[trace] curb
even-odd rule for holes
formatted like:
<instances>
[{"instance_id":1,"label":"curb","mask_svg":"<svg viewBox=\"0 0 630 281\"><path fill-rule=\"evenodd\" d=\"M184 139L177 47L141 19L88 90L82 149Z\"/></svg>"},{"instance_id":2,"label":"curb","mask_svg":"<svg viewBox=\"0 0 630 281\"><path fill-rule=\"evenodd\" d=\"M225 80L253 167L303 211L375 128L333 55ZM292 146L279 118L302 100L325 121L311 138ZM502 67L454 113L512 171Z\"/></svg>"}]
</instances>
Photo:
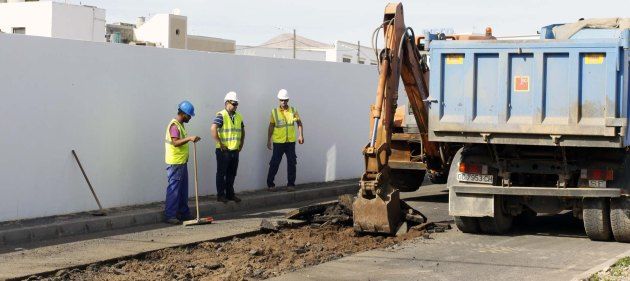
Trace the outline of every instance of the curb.
<instances>
[{"instance_id":1,"label":"curb","mask_svg":"<svg viewBox=\"0 0 630 281\"><path fill-rule=\"evenodd\" d=\"M627 251L596 266L591 268L588 270L575 276L570 280L573 281L579 281L586 280L592 275L598 272L611 266L616 262L621 259L625 257L630 256L630 250ZM616 242L611 242L614 243L618 243Z\"/></svg>"},{"instance_id":2,"label":"curb","mask_svg":"<svg viewBox=\"0 0 630 281\"><path fill-rule=\"evenodd\" d=\"M7 246L49 240L58 238L116 230L132 227L156 224L163 222L163 207L152 207L138 212L129 212L121 214L111 214L101 217L88 217L66 222L59 222L4 230L0 230L0 246ZM357 184L353 182L346 182L306 189L298 189L293 192L261 193L250 196L243 196L240 203L231 202L227 203L203 201L199 203L201 216L218 215L251 210L274 205L281 205L337 196L357 192L358 188Z\"/></svg>"}]
</instances>

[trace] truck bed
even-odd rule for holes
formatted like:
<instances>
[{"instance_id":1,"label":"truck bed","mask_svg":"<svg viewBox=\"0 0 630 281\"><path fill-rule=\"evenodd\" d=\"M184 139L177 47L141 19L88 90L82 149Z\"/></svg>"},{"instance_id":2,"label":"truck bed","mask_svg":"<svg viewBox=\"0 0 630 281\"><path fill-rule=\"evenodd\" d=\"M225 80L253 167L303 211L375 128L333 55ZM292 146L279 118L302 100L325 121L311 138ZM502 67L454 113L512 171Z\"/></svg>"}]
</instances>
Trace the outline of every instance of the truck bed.
<instances>
[{"instance_id":1,"label":"truck bed","mask_svg":"<svg viewBox=\"0 0 630 281\"><path fill-rule=\"evenodd\" d=\"M628 29L619 33L619 38L605 39L504 41L434 41L431 45L431 61L429 127L430 141L469 143L485 143L533 145L556 145L586 147L624 147L630 144L627 134L628 114L628 75L630 63Z\"/></svg>"}]
</instances>

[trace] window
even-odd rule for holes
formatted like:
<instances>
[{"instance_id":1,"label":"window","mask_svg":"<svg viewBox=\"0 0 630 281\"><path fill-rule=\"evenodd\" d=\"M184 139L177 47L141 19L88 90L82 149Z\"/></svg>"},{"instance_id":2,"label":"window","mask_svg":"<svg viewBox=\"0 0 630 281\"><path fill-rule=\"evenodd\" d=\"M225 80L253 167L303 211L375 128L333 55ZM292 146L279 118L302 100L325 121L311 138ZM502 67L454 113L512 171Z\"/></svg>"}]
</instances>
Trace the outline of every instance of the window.
<instances>
[{"instance_id":1,"label":"window","mask_svg":"<svg viewBox=\"0 0 630 281\"><path fill-rule=\"evenodd\" d=\"M179 35L180 34L180 30L178 29L176 29L175 32L176 35Z\"/></svg>"},{"instance_id":2,"label":"window","mask_svg":"<svg viewBox=\"0 0 630 281\"><path fill-rule=\"evenodd\" d=\"M12 33L15 34L23 34L27 33L25 31L25 27L15 27L12 29Z\"/></svg>"},{"instance_id":3,"label":"window","mask_svg":"<svg viewBox=\"0 0 630 281\"><path fill-rule=\"evenodd\" d=\"M351 59L349 58L344 58L343 57L342 62L346 63L350 63L351 61Z\"/></svg>"},{"instance_id":4,"label":"window","mask_svg":"<svg viewBox=\"0 0 630 281\"><path fill-rule=\"evenodd\" d=\"M365 60L359 60L358 63L361 64L365 64Z\"/></svg>"},{"instance_id":5,"label":"window","mask_svg":"<svg viewBox=\"0 0 630 281\"><path fill-rule=\"evenodd\" d=\"M370 63L372 65L377 65L377 62L373 60L371 60Z\"/></svg>"}]
</instances>

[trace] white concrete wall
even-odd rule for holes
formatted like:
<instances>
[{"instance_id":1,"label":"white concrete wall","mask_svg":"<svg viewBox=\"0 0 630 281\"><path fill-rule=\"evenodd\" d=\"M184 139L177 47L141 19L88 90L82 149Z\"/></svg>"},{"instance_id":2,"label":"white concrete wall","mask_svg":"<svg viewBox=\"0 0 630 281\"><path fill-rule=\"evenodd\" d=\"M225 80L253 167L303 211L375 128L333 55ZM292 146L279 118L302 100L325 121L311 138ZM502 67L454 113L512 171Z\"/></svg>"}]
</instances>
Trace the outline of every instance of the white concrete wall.
<instances>
[{"instance_id":1,"label":"white concrete wall","mask_svg":"<svg viewBox=\"0 0 630 281\"><path fill-rule=\"evenodd\" d=\"M0 3L0 30L6 33L12 33L12 28L17 27L26 27L26 35L39 36L43 36L48 37L52 36L52 2L22 2L20 3Z\"/></svg>"},{"instance_id":2,"label":"white concrete wall","mask_svg":"<svg viewBox=\"0 0 630 281\"><path fill-rule=\"evenodd\" d=\"M105 10L93 7L82 6L53 2L52 31L52 37L58 38L80 40L99 42L105 42L105 24Z\"/></svg>"},{"instance_id":3,"label":"white concrete wall","mask_svg":"<svg viewBox=\"0 0 630 281\"><path fill-rule=\"evenodd\" d=\"M305 144L298 146L298 183L315 182L359 177L363 169L361 150L368 139L368 112L376 87L377 73L373 66L264 58L200 52L0 34L0 80L2 96L0 126L3 133L0 143L2 151L0 175L0 221L46 216L96 209L96 205L70 151L76 149L103 205L112 207L164 200L166 181L163 140L166 125L175 114L177 104L184 99L193 101L197 115L187 126L189 133L199 135L203 138L198 147L200 186L202 194L216 193L214 177L216 168L213 142L208 134L212 118L223 106L223 95L232 89L240 94L239 112L243 113L247 136L235 185L238 191L264 188L270 153L265 147L269 113L276 104L275 96L279 88L287 88L292 96L291 105L298 108L305 125ZM276 181L279 185L287 183L284 160Z\"/></svg>"}]
</instances>

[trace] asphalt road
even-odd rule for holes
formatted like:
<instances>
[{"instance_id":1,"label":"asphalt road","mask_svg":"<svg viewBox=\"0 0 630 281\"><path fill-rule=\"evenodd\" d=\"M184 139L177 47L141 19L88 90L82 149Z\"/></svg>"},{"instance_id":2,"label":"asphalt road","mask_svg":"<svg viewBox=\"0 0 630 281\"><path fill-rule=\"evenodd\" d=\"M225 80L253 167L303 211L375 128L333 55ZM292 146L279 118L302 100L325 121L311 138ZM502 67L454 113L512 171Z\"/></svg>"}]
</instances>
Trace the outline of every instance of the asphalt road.
<instances>
[{"instance_id":1,"label":"asphalt road","mask_svg":"<svg viewBox=\"0 0 630 281\"><path fill-rule=\"evenodd\" d=\"M533 226L517 225L509 235L500 236L465 234L455 229L442 233L433 234L432 239L417 239L396 247L366 252L346 257L341 259L280 276L271 280L516 280L572 280L590 270L594 270L622 255L630 255L630 244L611 242L594 242L589 240L584 233L581 221L573 218L571 214L550 216L540 216L535 219ZM428 185L419 192L403 195L408 203L423 212L433 221L452 220L448 215L447 194L444 186Z\"/></svg>"},{"instance_id":2,"label":"asphalt road","mask_svg":"<svg viewBox=\"0 0 630 281\"><path fill-rule=\"evenodd\" d=\"M454 228L444 233L434 233L430 239L419 238L394 247L360 253L283 275L273 280L570 280L587 272L601 268L602 264L609 263L619 257L630 254L630 244L611 242L594 242L587 239L580 221L573 218L571 214L552 216L538 216L532 226L518 225L510 234L503 236L473 235L460 232ZM224 219L215 224L186 228L180 226L130 230L123 234L102 233L99 237L75 237L73 241L49 241L50 245L32 245L21 251L0 254L0 279L31 274L84 264L100 260L135 254L165 247L181 245L257 230L261 218L277 218L286 212L289 206L277 207L239 215L232 219ZM448 215L447 194L443 185L427 185L418 192L403 194L403 198L411 205L420 210L432 221L451 221Z\"/></svg>"}]
</instances>

